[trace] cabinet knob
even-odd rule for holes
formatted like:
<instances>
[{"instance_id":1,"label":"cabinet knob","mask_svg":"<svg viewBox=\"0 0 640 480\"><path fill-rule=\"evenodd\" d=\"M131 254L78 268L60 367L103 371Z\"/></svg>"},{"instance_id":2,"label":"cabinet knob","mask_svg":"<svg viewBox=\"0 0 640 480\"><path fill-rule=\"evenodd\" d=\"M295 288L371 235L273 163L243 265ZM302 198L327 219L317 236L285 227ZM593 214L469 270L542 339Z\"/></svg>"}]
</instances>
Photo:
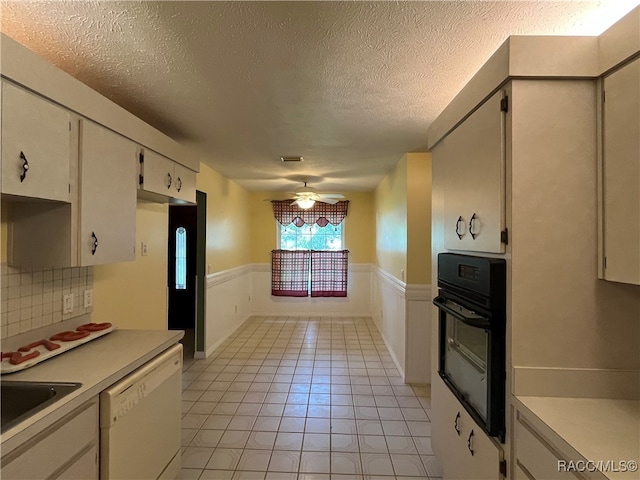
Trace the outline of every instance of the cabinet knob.
<instances>
[{"instance_id":1,"label":"cabinet knob","mask_svg":"<svg viewBox=\"0 0 640 480\"><path fill-rule=\"evenodd\" d=\"M22 172L20 176L20 179L21 183L25 180L27 173L29 169L29 164L27 159L24 153L21 150L20 154L20 158L23 162L22 168Z\"/></svg>"},{"instance_id":2,"label":"cabinet knob","mask_svg":"<svg viewBox=\"0 0 640 480\"><path fill-rule=\"evenodd\" d=\"M469 232L471 235L473 240L475 240L479 233L479 231L474 231L474 227L476 227L476 225L478 218L475 212L474 212L470 220L469 225Z\"/></svg>"},{"instance_id":3,"label":"cabinet knob","mask_svg":"<svg viewBox=\"0 0 640 480\"><path fill-rule=\"evenodd\" d=\"M454 428L458 436L460 436L461 432L459 426L460 412L457 412L457 414L454 420Z\"/></svg>"},{"instance_id":4,"label":"cabinet knob","mask_svg":"<svg viewBox=\"0 0 640 480\"><path fill-rule=\"evenodd\" d=\"M98 247L98 239L95 233L96 232L92 232L92 238L93 242L92 247L92 255L95 255L96 252Z\"/></svg>"},{"instance_id":5,"label":"cabinet knob","mask_svg":"<svg viewBox=\"0 0 640 480\"><path fill-rule=\"evenodd\" d=\"M167 173L166 180L166 184L167 188L170 188L172 184L173 178L172 180L172 175L169 173Z\"/></svg>"},{"instance_id":6,"label":"cabinet knob","mask_svg":"<svg viewBox=\"0 0 640 480\"><path fill-rule=\"evenodd\" d=\"M456 229L455 231L459 239L461 240L464 235L464 221L460 215L456 223Z\"/></svg>"},{"instance_id":7,"label":"cabinet knob","mask_svg":"<svg viewBox=\"0 0 640 480\"><path fill-rule=\"evenodd\" d=\"M180 177L177 177L175 184L176 185L176 189L179 193L181 191L182 185L182 181Z\"/></svg>"},{"instance_id":8,"label":"cabinet knob","mask_svg":"<svg viewBox=\"0 0 640 480\"><path fill-rule=\"evenodd\" d=\"M472 441L474 435L474 431L472 429L471 431L468 438L467 443L468 448L472 456L474 455L474 451Z\"/></svg>"}]
</instances>

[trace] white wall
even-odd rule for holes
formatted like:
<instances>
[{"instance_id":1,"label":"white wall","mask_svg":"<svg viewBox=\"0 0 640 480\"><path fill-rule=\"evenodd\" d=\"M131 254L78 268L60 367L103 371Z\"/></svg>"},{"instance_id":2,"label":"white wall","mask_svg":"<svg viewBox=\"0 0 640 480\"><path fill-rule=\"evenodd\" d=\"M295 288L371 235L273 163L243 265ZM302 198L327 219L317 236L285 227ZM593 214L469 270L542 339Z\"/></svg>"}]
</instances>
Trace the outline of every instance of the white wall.
<instances>
[{"instance_id":1,"label":"white wall","mask_svg":"<svg viewBox=\"0 0 640 480\"><path fill-rule=\"evenodd\" d=\"M371 264L349 264L347 297L340 298L325 297L321 298L303 297L298 298L290 297L277 297L271 296L271 265L266 263L253 264L252 271L252 278L253 292L251 302L251 309L254 314L274 316L283 315L291 316L302 315L325 316L371 316Z\"/></svg>"}]
</instances>

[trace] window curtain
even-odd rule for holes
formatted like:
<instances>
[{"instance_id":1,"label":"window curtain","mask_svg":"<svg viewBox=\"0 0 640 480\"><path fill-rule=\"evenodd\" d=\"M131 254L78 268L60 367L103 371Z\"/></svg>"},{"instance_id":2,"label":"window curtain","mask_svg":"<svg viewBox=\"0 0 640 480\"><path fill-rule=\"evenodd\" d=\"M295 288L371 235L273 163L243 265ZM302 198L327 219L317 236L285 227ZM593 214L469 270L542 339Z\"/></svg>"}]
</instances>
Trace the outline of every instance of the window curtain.
<instances>
[{"instance_id":1,"label":"window curtain","mask_svg":"<svg viewBox=\"0 0 640 480\"><path fill-rule=\"evenodd\" d=\"M315 223L322 228L328 224L337 225L341 223L347 215L349 200L340 201L335 204L330 204L317 201L311 209L302 209L295 203L290 200L272 200L274 215L279 223L286 226L292 223L296 226L300 227L306 224L311 225Z\"/></svg>"},{"instance_id":2,"label":"window curtain","mask_svg":"<svg viewBox=\"0 0 640 480\"><path fill-rule=\"evenodd\" d=\"M348 250L342 250L340 251L311 251L311 297L347 297L348 261Z\"/></svg>"},{"instance_id":3,"label":"window curtain","mask_svg":"<svg viewBox=\"0 0 640 480\"><path fill-rule=\"evenodd\" d=\"M310 263L310 251L272 250L272 295L277 296L283 296L304 297L308 296L308 290Z\"/></svg>"},{"instance_id":4,"label":"window curtain","mask_svg":"<svg viewBox=\"0 0 640 480\"><path fill-rule=\"evenodd\" d=\"M309 297L309 281L311 285L310 293L312 297L347 297L348 265L348 250L334 251L279 250L278 250L272 250L272 296Z\"/></svg>"}]
</instances>

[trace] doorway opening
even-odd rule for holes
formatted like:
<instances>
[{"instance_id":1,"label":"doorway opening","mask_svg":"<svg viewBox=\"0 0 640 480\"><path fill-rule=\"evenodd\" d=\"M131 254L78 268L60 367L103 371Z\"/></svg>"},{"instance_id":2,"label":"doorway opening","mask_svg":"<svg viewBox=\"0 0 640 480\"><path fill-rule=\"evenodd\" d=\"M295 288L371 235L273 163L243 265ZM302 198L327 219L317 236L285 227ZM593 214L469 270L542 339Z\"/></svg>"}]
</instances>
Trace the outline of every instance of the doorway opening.
<instances>
[{"instance_id":1,"label":"doorway opening","mask_svg":"<svg viewBox=\"0 0 640 480\"><path fill-rule=\"evenodd\" d=\"M204 305L206 234L206 193L196 191L197 205L169 205L168 240L168 329L185 330L185 335L181 342L184 348L184 357L185 363L193 360L195 353L204 350Z\"/></svg>"}]
</instances>

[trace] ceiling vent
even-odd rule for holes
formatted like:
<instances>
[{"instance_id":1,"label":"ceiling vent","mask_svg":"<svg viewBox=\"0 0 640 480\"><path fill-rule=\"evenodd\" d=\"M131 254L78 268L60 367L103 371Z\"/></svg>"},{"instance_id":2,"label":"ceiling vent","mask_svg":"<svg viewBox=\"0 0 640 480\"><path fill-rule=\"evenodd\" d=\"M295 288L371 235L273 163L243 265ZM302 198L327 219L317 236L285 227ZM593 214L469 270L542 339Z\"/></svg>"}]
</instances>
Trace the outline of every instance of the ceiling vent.
<instances>
[{"instance_id":1,"label":"ceiling vent","mask_svg":"<svg viewBox=\"0 0 640 480\"><path fill-rule=\"evenodd\" d=\"M303 161L303 157L301 156L281 156L280 158L282 162L301 162Z\"/></svg>"}]
</instances>

